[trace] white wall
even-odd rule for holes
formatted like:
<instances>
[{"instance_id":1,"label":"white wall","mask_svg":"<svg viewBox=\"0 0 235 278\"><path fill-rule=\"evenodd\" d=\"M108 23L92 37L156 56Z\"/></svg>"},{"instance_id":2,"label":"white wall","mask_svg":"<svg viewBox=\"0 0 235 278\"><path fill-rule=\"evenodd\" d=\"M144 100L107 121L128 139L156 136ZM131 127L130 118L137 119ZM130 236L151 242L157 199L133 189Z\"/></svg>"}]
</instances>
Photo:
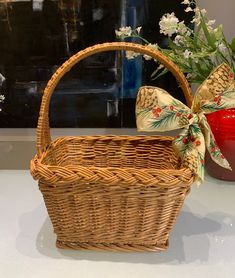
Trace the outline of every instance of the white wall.
<instances>
[{"instance_id":1,"label":"white wall","mask_svg":"<svg viewBox=\"0 0 235 278\"><path fill-rule=\"evenodd\" d=\"M234 36L235 38L235 0L197 0L198 6L201 8L205 8L208 12L208 14L211 19L216 19L216 22L219 26L219 24L223 24L224 28L224 33L228 40L231 40Z\"/></svg>"}]
</instances>

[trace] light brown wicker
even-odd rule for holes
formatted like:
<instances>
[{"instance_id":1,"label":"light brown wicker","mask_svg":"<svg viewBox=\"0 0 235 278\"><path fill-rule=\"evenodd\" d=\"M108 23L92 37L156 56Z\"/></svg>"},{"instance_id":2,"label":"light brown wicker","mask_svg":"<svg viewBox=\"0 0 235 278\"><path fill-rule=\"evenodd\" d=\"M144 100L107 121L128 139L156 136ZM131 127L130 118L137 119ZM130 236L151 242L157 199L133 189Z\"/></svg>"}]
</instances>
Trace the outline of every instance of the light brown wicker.
<instances>
[{"instance_id":1,"label":"light brown wicker","mask_svg":"<svg viewBox=\"0 0 235 278\"><path fill-rule=\"evenodd\" d=\"M54 74L45 89L41 105L37 131L37 154L31 162L31 172L34 178L39 180L39 186L44 198L47 209L57 237L57 247L63 248L122 251L158 251L167 249L169 234L193 181L193 176L190 170L182 167L172 148L172 142L173 138L160 136L92 136L64 137L51 141L48 116L50 99L56 86L64 74L70 70L77 62L93 54L104 51L119 50L129 50L148 55L159 61L173 73L182 88L189 106L192 100L190 89L186 79L177 66L153 48L131 43L118 42L95 45L77 53L62 65Z\"/></svg>"}]
</instances>

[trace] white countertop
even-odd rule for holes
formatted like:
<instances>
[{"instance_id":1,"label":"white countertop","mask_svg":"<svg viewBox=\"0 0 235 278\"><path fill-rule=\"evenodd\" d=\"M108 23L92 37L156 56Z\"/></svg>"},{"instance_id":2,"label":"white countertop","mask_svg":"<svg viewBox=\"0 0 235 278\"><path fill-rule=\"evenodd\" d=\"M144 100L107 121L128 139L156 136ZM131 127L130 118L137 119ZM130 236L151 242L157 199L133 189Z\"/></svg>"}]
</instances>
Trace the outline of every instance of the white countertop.
<instances>
[{"instance_id":1,"label":"white countertop","mask_svg":"<svg viewBox=\"0 0 235 278\"><path fill-rule=\"evenodd\" d=\"M191 278L199 277L204 278L231 278L235 277L235 182L223 182L207 177L205 184L198 188L195 184L190 194L187 198L175 225L170 237L170 245L167 251L159 253L117 253L82 251L60 250L55 247L55 237L41 194L35 181L31 177L28 171L14 170L0 170L0 277L7 278L15 277L20 278L55 278L65 277L72 278L88 278L92 277L111 278L122 277L135 278L144 277L148 278L157 277L166 278L170 277Z\"/></svg>"}]
</instances>

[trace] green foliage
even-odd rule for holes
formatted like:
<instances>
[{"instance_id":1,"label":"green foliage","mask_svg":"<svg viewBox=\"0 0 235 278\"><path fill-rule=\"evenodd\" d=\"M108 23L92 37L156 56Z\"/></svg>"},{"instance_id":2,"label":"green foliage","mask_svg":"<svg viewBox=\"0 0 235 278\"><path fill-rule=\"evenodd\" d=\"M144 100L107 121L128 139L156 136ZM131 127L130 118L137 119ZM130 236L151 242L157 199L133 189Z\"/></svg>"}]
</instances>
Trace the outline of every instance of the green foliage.
<instances>
[{"instance_id":1,"label":"green foliage","mask_svg":"<svg viewBox=\"0 0 235 278\"><path fill-rule=\"evenodd\" d=\"M181 3L186 7L185 12L189 12L193 13L193 17L192 22L195 26L194 30L189 29L185 24L176 17L174 13L170 13L163 15L159 23L160 27L160 33L166 35L168 40L168 48L165 49L156 44L152 44L140 35L141 31L140 26L134 30L127 29L131 27L122 27L122 30L116 31L118 37L123 39L131 37L139 38L142 43L151 47L153 46L165 55L177 65L184 72L189 83L201 83L206 79L213 69L222 63L227 63L235 73L234 60L235 62L235 38L229 43L226 39L223 32L223 26L221 25L214 27L215 21L208 18L207 10L203 9L199 9L196 5L196 1L192 0L189 1L185 0ZM152 73L152 78L156 79L164 74L168 71L159 67Z\"/></svg>"},{"instance_id":2,"label":"green foliage","mask_svg":"<svg viewBox=\"0 0 235 278\"><path fill-rule=\"evenodd\" d=\"M136 116L138 117L142 117L143 118L147 117L149 113L152 109L147 108L145 109L142 108L139 112L137 109Z\"/></svg>"},{"instance_id":3,"label":"green foliage","mask_svg":"<svg viewBox=\"0 0 235 278\"><path fill-rule=\"evenodd\" d=\"M231 43L230 46L231 49L234 53L235 51L235 38L233 38Z\"/></svg>"},{"instance_id":4,"label":"green foliage","mask_svg":"<svg viewBox=\"0 0 235 278\"><path fill-rule=\"evenodd\" d=\"M163 128L169 126L171 126L171 122L173 122L174 121L176 117L176 113L173 111L166 111L168 110L164 111L160 118L155 120L151 123L151 127L154 128L159 128L159 127Z\"/></svg>"}]
</instances>

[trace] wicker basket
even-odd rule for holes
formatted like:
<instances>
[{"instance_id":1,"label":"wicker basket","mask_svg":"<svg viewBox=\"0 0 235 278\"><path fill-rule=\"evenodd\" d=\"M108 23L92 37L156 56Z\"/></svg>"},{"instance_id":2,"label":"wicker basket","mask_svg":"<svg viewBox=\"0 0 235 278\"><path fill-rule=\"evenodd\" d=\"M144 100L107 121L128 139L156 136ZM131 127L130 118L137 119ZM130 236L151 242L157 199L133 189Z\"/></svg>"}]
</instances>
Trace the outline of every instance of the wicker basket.
<instances>
[{"instance_id":1,"label":"wicker basket","mask_svg":"<svg viewBox=\"0 0 235 278\"><path fill-rule=\"evenodd\" d=\"M70 70L75 64L86 57L99 52L115 50L130 50L151 56L158 60L172 72L178 81L182 88L188 103L191 104L191 92L188 84L184 76L174 64L159 52L151 48L131 43L116 42L97 45L79 52L68 60L57 70L48 83L43 96L37 130L37 154L31 162L31 173L35 179L39 179L39 187L43 195L47 209L57 237L57 247L62 248L121 251L156 251L165 250L168 246L168 237L193 181L193 176L190 170L182 167L172 148L172 142L173 138L160 136L93 136L63 137L51 142L48 114L50 99L56 86L64 74Z\"/></svg>"}]
</instances>

